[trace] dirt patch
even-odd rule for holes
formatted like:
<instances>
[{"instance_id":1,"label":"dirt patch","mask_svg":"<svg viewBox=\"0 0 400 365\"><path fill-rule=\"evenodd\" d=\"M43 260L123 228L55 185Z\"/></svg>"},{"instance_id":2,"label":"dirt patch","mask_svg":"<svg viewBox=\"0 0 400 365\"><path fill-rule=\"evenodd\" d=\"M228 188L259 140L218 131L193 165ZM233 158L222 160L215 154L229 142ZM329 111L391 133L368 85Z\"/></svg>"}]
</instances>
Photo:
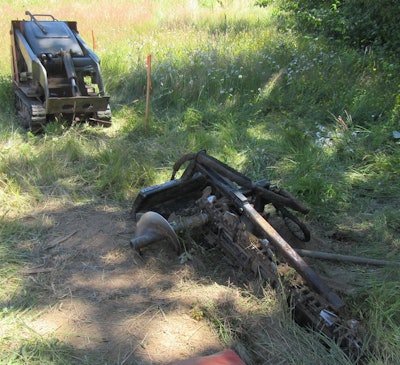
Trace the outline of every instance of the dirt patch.
<instances>
[{"instance_id":1,"label":"dirt patch","mask_svg":"<svg viewBox=\"0 0 400 365\"><path fill-rule=\"evenodd\" d=\"M267 303L265 297L255 305L259 307L251 309L248 303L240 309L240 301L246 301L238 289L240 285L246 286L246 293L256 293L260 288L260 283L248 273L244 273L227 260L217 249L204 255L201 248L193 253L192 259L182 264L174 250L164 241L145 248L140 255L130 248L129 243L135 232L135 224L126 208L101 204L73 207L58 206L44 209L26 218L30 221L40 218L49 228L38 253L37 263L42 273L31 275L32 280L40 281L37 309L40 314L28 325L35 331L44 336L53 336L73 347L78 363L155 365L168 364L191 357L211 354L228 347L220 340L221 336L210 323L203 309L210 308L226 317L226 323L221 323L221 330L229 330L229 322L250 331L252 326L259 326L271 336L280 331L279 310L274 302ZM295 247L325 250L329 244L314 237L308 244L294 239L279 219L270 221L281 235ZM234 345L243 359L249 364L253 363L245 341ZM329 280L333 278L326 269L324 277Z\"/></svg>"},{"instance_id":2,"label":"dirt patch","mask_svg":"<svg viewBox=\"0 0 400 365\"><path fill-rule=\"evenodd\" d=\"M203 277L192 264L180 264L177 255L164 244L156 244L144 250L141 257L128 246L134 231L134 223L127 212L117 208L103 205L53 209L45 212L48 221L52 222L41 251L42 268L51 268L52 272L39 274L45 279L48 290L44 291L41 299L43 306L41 314L29 326L42 335L52 335L74 347L78 359L93 358L97 363L126 364L163 364L197 355L205 355L224 349L217 335L206 322L195 319L191 313L195 303L211 301L229 289Z\"/></svg>"}]
</instances>

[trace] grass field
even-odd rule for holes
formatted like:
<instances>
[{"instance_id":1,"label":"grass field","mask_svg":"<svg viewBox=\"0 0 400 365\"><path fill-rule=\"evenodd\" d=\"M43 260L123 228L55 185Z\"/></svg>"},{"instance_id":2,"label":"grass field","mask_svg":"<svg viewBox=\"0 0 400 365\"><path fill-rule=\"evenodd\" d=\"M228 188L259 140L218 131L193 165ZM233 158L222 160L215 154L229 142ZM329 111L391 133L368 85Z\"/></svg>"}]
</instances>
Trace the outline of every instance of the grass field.
<instances>
[{"instance_id":1,"label":"grass field","mask_svg":"<svg viewBox=\"0 0 400 365\"><path fill-rule=\"evenodd\" d=\"M300 33L288 26L291 14L282 14L276 6L256 7L253 1L212 0L68 1L28 2L3 0L0 9L0 233L0 364L66 364L74 362L74 349L50 335L44 338L33 332L22 330L24 324L47 307L37 308L39 283L29 292L20 270L37 258L40 243L51 225L45 215L32 223L27 217L42 207L54 204L71 204L77 207L102 201L128 209L139 189L168 180L173 163L183 154L203 149L254 179L267 177L305 202L311 209L305 220L325 240L332 243L332 251L400 262L400 144L397 134L400 130L399 64L375 49L355 50L333 40ZM10 67L9 25L11 20L24 18L25 9L35 13L50 13L61 20L76 20L82 37L92 46L94 37L113 114L113 125L106 129L84 125L49 124L41 135L26 134L16 123ZM377 268L348 265L346 281L353 289L345 294L350 313L362 322L371 338L368 364L397 364L400 357L399 273L395 267ZM264 362L274 358L284 364L343 364L346 359L334 351L327 360L325 348L320 349L304 331L286 323L281 333L272 339L262 335L254 343L254 350ZM149 127L145 127L146 58L150 53L152 57L152 88ZM232 320L221 333L238 341L250 319L243 309L241 324ZM211 323L218 323L226 313L211 306L207 312ZM333 269L328 264L320 263L321 270ZM312 359L306 349L315 348ZM296 358L287 353L288 343Z\"/></svg>"}]
</instances>

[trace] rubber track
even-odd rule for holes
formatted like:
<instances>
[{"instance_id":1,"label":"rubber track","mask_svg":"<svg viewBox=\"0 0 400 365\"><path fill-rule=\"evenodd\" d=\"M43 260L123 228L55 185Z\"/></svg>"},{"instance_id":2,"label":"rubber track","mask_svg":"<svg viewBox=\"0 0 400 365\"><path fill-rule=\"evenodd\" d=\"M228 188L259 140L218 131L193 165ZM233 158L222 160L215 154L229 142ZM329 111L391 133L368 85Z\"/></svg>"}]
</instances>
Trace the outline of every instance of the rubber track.
<instances>
[{"instance_id":1,"label":"rubber track","mask_svg":"<svg viewBox=\"0 0 400 365\"><path fill-rule=\"evenodd\" d=\"M23 124L20 120L21 126L30 130L35 131L40 130L46 122L46 114L45 109L40 101L31 98L25 95L21 90L17 89L15 92L16 96L19 100L30 112L31 117L30 120L25 120Z\"/></svg>"}]
</instances>

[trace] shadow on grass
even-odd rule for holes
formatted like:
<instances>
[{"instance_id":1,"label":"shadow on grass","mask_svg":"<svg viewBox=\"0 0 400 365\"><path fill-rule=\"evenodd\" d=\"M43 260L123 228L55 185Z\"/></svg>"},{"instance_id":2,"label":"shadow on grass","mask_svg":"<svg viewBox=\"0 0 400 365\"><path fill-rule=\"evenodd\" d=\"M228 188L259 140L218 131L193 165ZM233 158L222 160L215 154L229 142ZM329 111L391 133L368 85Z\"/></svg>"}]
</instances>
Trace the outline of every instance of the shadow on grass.
<instances>
[{"instance_id":1,"label":"shadow on grass","mask_svg":"<svg viewBox=\"0 0 400 365\"><path fill-rule=\"evenodd\" d=\"M43 196L75 196L75 200L93 197L123 202L141 188L154 185L182 154L207 149L209 153L256 179L271 178L315 209L314 219L342 216L343 212L353 213L351 204L362 196L359 188L348 176L349 170L364 162L365 154L375 154L374 150L356 154L337 149L322 150L313 145L313 139L307 133L316 131L316 123L328 124L325 110L337 114L343 111L343 106L359 98L363 103L353 105L353 109L363 105L362 116L376 114L377 99L368 107L375 94L364 97L366 73L343 78L338 85L335 81L343 70L348 74L360 64L350 68L352 57L341 58L336 64L344 66L326 70L321 65L316 68L318 72L330 72L326 79L310 85L307 78L316 76L298 66L302 50L297 52L297 44L290 39L276 47L265 47L231 56L217 49L210 63L201 51L191 59L161 61L155 68L152 97L152 123L148 132L143 129L145 70L143 66L128 74L118 76L109 91L113 94L112 106L124 127L112 137L106 134L72 129L58 136L49 134L55 140L37 153L26 152L2 161L2 173L13 178L20 191L24 191L26 181ZM0 304L18 310L45 310L49 316L44 322L48 324L55 318L66 322L65 341L70 340L81 361L85 361L87 353L104 359L110 356L116 363L130 360L145 364L152 363L146 352L148 332L155 333L164 325L165 317L190 312L191 306L187 299L172 298L179 274L193 281L203 281L200 268L188 268L189 274L182 271L164 247L151 248L143 261L133 256L126 245L128 237L115 236L115 226L122 225L121 231L131 230L123 225L129 219L117 212L99 212L91 205L40 212L55 222L54 226L45 226L38 219L39 234L27 225L17 223L12 233L6 233L13 223L5 222L5 235L12 238L6 250L16 249L6 261L21 253L23 260L17 259L17 266L32 259L35 265L52 268L51 272L28 276L16 295ZM370 202L379 209L388 202L377 200L375 194L384 192L382 181L398 187L398 175L395 171L396 162L384 173L367 175L361 179L362 190L371 195ZM0 95L5 102L0 118L7 123L13 114L11 84L5 77L1 82ZM55 235L61 237L76 230L73 243L68 241L48 250L45 245ZM289 86L286 72L275 83L273 75L291 67L298 76ZM209 30L214 34L225 34L229 24L219 23ZM394 206L399 201L394 188L385 197ZM237 33L249 25L239 22L232 30ZM218 281L220 276L208 274L212 282ZM16 171L30 171L26 176L15 175ZM146 321L136 332L135 322ZM197 352L203 354L214 349L210 347ZM49 306L55 308L50 314L46 311ZM260 96L258 89L268 92ZM378 167L378 159L371 167ZM324 112L314 113L323 107ZM77 329L83 329L76 337ZM311 119L317 115L318 121Z\"/></svg>"}]
</instances>

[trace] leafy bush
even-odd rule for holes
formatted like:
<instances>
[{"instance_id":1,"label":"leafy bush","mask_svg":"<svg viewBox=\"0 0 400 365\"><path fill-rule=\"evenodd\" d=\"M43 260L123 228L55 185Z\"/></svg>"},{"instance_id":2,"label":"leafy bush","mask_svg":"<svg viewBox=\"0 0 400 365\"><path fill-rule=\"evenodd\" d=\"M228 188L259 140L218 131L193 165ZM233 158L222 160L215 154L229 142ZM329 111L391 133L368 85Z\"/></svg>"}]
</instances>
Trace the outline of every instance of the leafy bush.
<instances>
[{"instance_id":1,"label":"leafy bush","mask_svg":"<svg viewBox=\"0 0 400 365\"><path fill-rule=\"evenodd\" d=\"M393 14L398 14L400 11L400 3L392 0L367 0L363 1L359 0L323 0L318 2L307 0L299 1L283 0L278 2L282 9L296 14L296 27L303 30L308 28L308 31L322 33L327 36L337 39L345 40L349 44L357 48L364 48L374 46L378 46L391 52L397 53L400 46L400 25L397 19Z\"/></svg>"}]
</instances>

